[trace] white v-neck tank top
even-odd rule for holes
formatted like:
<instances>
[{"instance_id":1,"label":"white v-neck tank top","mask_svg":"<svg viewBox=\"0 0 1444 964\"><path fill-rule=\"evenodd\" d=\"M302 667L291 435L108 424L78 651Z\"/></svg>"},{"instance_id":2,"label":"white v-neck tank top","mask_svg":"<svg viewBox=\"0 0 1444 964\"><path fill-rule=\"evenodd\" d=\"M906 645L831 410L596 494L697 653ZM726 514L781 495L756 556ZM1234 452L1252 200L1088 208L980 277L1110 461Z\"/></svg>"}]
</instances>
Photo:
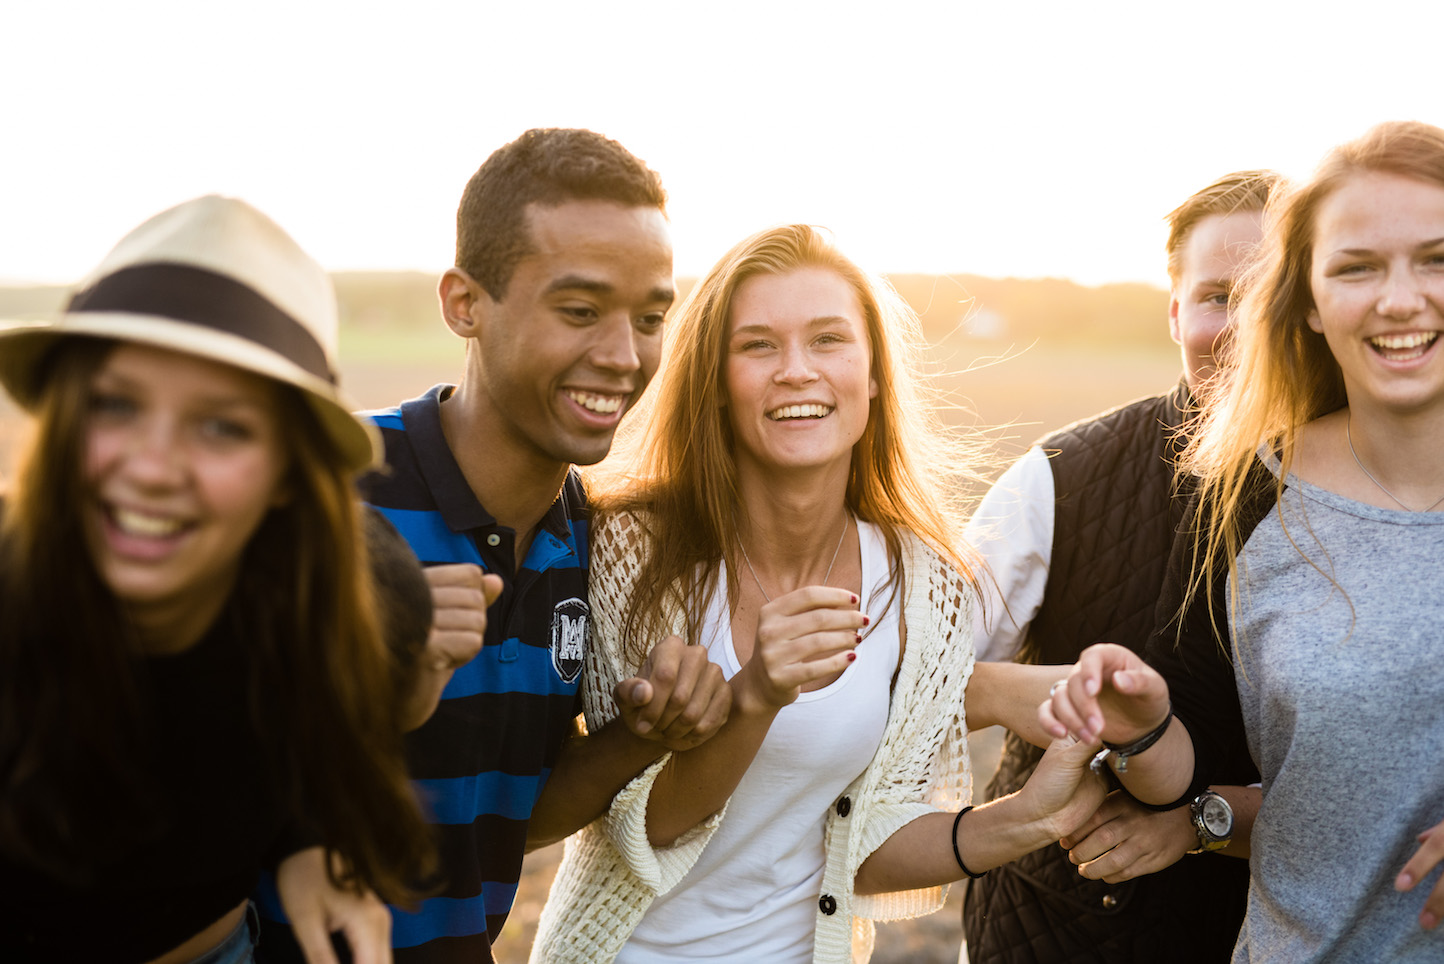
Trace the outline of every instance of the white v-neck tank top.
<instances>
[{"instance_id":1,"label":"white v-neck tank top","mask_svg":"<svg viewBox=\"0 0 1444 964\"><path fill-rule=\"evenodd\" d=\"M899 663L899 599L890 598L886 545L877 528L859 520L864 608L873 623L856 651L858 658L830 685L801 695L777 714L764 742L730 800L725 817L694 866L675 889L657 898L616 960L622 964L662 964L678 960L804 962L812 960L815 920L825 864L824 831L828 810L871 761L883 736L888 714L891 680ZM730 680L742 667L733 648L723 569L704 622L703 637L711 658Z\"/></svg>"}]
</instances>

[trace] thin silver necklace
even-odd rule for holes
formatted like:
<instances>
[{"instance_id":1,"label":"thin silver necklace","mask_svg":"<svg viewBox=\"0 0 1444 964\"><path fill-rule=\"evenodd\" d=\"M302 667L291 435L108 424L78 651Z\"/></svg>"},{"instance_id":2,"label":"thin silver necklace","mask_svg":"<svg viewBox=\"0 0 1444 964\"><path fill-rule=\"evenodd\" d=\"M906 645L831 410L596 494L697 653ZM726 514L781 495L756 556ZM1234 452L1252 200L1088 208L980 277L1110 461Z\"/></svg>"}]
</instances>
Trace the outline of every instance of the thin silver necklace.
<instances>
[{"instance_id":1,"label":"thin silver necklace","mask_svg":"<svg viewBox=\"0 0 1444 964\"><path fill-rule=\"evenodd\" d=\"M1416 510L1403 502L1381 483L1364 465L1359 457L1352 441L1351 430L1351 418L1352 414L1350 410L1346 417L1346 437L1353 459L1364 475L1395 502L1407 511L1414 512L1428 512L1444 502L1444 496L1442 496L1428 507L1422 510Z\"/></svg>"},{"instance_id":2,"label":"thin silver necklace","mask_svg":"<svg viewBox=\"0 0 1444 964\"><path fill-rule=\"evenodd\" d=\"M844 525L837 544L822 583L826 585L834 568L850 522L850 514L846 514L844 521ZM772 602L772 598L767 592L761 583L748 555L739 533L738 545L747 566L758 588L768 603Z\"/></svg>"}]
</instances>

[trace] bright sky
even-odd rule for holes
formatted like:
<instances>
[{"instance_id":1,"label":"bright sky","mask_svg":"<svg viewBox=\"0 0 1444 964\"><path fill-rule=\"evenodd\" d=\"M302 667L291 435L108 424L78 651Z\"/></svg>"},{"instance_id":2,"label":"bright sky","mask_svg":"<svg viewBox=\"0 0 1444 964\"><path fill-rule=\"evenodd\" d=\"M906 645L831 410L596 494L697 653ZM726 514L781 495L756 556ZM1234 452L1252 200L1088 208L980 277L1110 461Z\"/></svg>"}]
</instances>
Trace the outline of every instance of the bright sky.
<instances>
[{"instance_id":1,"label":"bright sky","mask_svg":"<svg viewBox=\"0 0 1444 964\"><path fill-rule=\"evenodd\" d=\"M1444 3L1376 0L1360 5L1264 0L1156 0L1096 3L990 0L639 2L396 0L206 2L11 0L0 13L0 279L71 283L89 270L122 234L159 209L208 191L236 194L267 210L330 269L442 269L451 263L455 207L465 181L486 155L530 126L586 126L617 138L661 173L669 191L679 274L698 274L738 238L771 223L799 220L831 226L846 250L869 269L1164 282L1162 216L1191 192L1229 169L1269 166L1304 175L1326 148L1383 119L1412 118L1444 125L1439 49Z\"/></svg>"}]
</instances>

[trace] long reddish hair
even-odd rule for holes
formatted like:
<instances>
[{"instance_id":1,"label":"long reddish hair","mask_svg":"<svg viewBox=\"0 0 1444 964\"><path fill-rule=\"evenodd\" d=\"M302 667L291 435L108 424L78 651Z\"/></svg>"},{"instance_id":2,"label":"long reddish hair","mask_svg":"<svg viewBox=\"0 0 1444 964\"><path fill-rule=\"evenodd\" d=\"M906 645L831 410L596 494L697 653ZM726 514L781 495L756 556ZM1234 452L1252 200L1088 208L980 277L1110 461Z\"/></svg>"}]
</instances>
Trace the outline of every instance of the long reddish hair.
<instances>
[{"instance_id":1,"label":"long reddish hair","mask_svg":"<svg viewBox=\"0 0 1444 964\"><path fill-rule=\"evenodd\" d=\"M1258 263L1245 283L1229 368L1207 388L1202 425L1182 457L1182 470L1199 477L1200 516L1210 521L1197 536L1194 567L1187 597L1212 593L1226 561L1228 573L1237 575L1237 557L1242 548L1241 516L1250 497L1250 472L1261 446L1272 447L1283 466L1276 481L1276 494L1281 497L1303 425L1349 404L1341 369L1323 336L1310 329L1307 316L1315 308L1310 281L1318 210L1349 178L1366 173L1392 174L1444 187L1444 130L1418 122L1389 122L1375 126L1359 138L1333 149L1309 179L1274 197L1266 211L1265 236ZM1237 610L1239 580L1233 579L1232 607Z\"/></svg>"}]
</instances>

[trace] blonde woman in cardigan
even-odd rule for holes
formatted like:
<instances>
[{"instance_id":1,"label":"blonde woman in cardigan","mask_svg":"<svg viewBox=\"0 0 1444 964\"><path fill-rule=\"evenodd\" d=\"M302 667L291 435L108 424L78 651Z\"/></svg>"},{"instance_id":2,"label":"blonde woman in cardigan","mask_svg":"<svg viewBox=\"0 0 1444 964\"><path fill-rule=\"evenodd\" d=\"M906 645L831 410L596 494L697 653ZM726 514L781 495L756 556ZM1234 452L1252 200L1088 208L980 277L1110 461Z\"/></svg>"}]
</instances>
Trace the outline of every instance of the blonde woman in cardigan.
<instances>
[{"instance_id":1,"label":"blonde woman in cardigan","mask_svg":"<svg viewBox=\"0 0 1444 964\"><path fill-rule=\"evenodd\" d=\"M961 463L919 397L913 373L918 320L889 288L865 275L810 226L790 226L762 232L737 245L694 290L676 320L658 398L627 469L600 487L592 566L595 637L588 658L583 708L590 728L618 715L614 687L637 673L648 641L674 633L707 649L734 687L730 720L711 741L659 760L617 796L608 814L572 838L540 924L532 961L758 960L840 962L868 958L873 920L913 916L938 909L947 884L1057 840L1092 813L1103 793L1086 768L1090 746L1059 744L1020 794L971 810L966 730L1002 721L1044 740L1033 713L1056 669L973 665L971 638L976 585L945 510L946 468Z\"/></svg>"}]
</instances>

